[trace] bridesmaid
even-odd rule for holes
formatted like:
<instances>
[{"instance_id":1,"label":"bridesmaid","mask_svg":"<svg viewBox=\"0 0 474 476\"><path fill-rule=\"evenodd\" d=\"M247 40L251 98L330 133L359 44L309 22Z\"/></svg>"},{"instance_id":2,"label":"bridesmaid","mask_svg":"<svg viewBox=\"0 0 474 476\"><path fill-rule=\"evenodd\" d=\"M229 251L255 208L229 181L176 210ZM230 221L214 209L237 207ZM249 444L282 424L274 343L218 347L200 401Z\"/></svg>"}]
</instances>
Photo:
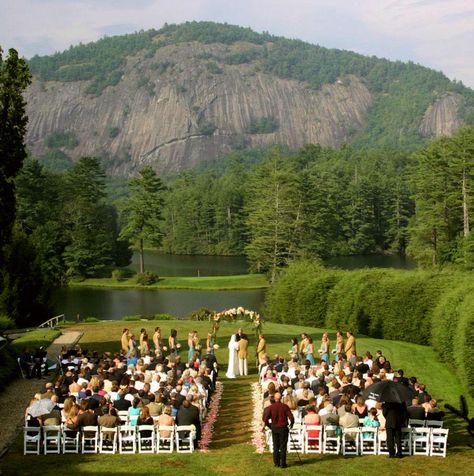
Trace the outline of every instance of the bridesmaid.
<instances>
[{"instance_id":1,"label":"bridesmaid","mask_svg":"<svg viewBox=\"0 0 474 476\"><path fill-rule=\"evenodd\" d=\"M169 352L172 353L177 353L178 349L177 334L177 330L175 329L171 329L170 335L168 339L169 348Z\"/></svg>"},{"instance_id":2,"label":"bridesmaid","mask_svg":"<svg viewBox=\"0 0 474 476\"><path fill-rule=\"evenodd\" d=\"M192 361L196 350L199 343L199 339L198 334L196 330L195 330L188 334L188 362Z\"/></svg>"},{"instance_id":3,"label":"bridesmaid","mask_svg":"<svg viewBox=\"0 0 474 476\"><path fill-rule=\"evenodd\" d=\"M320 359L326 363L330 362L329 361L329 342L328 335L329 334L325 333L322 335L321 346L319 351L320 355Z\"/></svg>"},{"instance_id":4,"label":"bridesmaid","mask_svg":"<svg viewBox=\"0 0 474 476\"><path fill-rule=\"evenodd\" d=\"M299 349L297 338L295 337L294 336L291 340L291 349L290 347L289 353L292 359L295 357L298 358L298 347Z\"/></svg>"},{"instance_id":5,"label":"bridesmaid","mask_svg":"<svg viewBox=\"0 0 474 476\"><path fill-rule=\"evenodd\" d=\"M338 361L340 360L340 355L343 353L344 349L344 339L342 334L341 331L337 331L336 336L336 347L334 351L335 355L335 360Z\"/></svg>"},{"instance_id":6,"label":"bridesmaid","mask_svg":"<svg viewBox=\"0 0 474 476\"><path fill-rule=\"evenodd\" d=\"M305 358L305 359L309 361L311 366L314 366L316 363L314 357L314 346L313 341L311 337L307 337L307 344L304 350Z\"/></svg>"},{"instance_id":7,"label":"bridesmaid","mask_svg":"<svg viewBox=\"0 0 474 476\"><path fill-rule=\"evenodd\" d=\"M161 351L161 331L160 327L156 327L153 336L153 342L155 347L155 351Z\"/></svg>"}]
</instances>

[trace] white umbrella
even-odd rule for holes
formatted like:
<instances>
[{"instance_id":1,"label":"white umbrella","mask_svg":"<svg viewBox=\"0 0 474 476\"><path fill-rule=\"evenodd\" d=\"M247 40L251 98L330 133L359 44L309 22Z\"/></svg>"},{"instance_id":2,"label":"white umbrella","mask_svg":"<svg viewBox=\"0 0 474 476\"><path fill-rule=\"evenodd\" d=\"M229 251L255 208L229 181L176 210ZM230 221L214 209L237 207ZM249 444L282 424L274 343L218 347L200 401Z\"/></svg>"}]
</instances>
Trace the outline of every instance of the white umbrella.
<instances>
[{"instance_id":1,"label":"white umbrella","mask_svg":"<svg viewBox=\"0 0 474 476\"><path fill-rule=\"evenodd\" d=\"M38 417L50 413L55 406L55 403L51 399L45 398L34 402L29 408L28 413L33 417Z\"/></svg>"}]
</instances>

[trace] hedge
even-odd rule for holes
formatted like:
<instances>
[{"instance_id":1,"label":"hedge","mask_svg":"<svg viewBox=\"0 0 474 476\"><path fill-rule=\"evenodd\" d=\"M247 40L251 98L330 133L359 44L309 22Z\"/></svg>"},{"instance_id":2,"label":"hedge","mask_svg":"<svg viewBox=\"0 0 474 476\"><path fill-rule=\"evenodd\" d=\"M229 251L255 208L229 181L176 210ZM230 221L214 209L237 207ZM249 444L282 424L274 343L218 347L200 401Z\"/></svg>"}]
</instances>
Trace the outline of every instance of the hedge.
<instances>
[{"instance_id":1,"label":"hedge","mask_svg":"<svg viewBox=\"0 0 474 476\"><path fill-rule=\"evenodd\" d=\"M327 269L317 263L303 261L293 263L283 272L267 294L265 306L267 317L273 321L347 330L377 338L400 340L433 346L444 362L453 367L469 394L474 395L474 376L469 367L470 344L474 341L474 275L465 272L380 269L366 269L351 271Z\"/></svg>"}]
</instances>

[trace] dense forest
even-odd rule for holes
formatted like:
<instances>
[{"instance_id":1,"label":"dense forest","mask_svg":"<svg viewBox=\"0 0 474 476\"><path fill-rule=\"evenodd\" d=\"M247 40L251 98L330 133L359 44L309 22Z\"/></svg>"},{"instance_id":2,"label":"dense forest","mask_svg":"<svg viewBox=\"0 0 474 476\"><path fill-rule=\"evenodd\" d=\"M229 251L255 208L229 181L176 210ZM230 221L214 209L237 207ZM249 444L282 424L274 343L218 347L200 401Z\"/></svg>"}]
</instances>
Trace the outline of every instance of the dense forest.
<instances>
[{"instance_id":1,"label":"dense forest","mask_svg":"<svg viewBox=\"0 0 474 476\"><path fill-rule=\"evenodd\" d=\"M350 143L358 147L394 148L412 150L423 143L425 139L420 132L420 125L427 107L448 93L456 92L462 95L463 101L459 115L466 124L474 123L474 92L459 82L451 81L441 73L413 63L394 62L379 58L365 56L344 50L330 49L296 40L273 36L267 33L259 34L247 28L209 22L188 22L180 25L166 25L159 30L149 30L121 36L104 38L96 42L72 47L63 52L44 57L35 56L28 62L34 77L41 81L88 81L86 94L101 95L105 87L117 85L121 80L128 57L138 55L151 59L159 48L193 42L208 44L241 45L238 50L227 54L201 53L210 73L217 75L225 64L235 65L246 64L255 72L261 71L278 77L298 80L306 83L308 88L319 89L325 84L343 81L351 74L362 79L372 95L373 101L368 113L366 127L350 134ZM279 126L270 119L262 123L250 124L250 132L272 132ZM173 57L168 62L156 64L153 74L160 74L173 67Z\"/></svg>"}]
</instances>

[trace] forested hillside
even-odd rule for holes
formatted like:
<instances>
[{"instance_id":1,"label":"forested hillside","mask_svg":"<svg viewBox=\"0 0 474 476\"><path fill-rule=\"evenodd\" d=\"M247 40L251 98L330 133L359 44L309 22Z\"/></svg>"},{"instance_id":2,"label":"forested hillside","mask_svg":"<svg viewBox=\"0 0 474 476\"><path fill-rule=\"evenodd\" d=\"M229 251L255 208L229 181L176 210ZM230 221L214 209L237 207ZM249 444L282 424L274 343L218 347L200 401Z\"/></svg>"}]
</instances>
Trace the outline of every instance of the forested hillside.
<instances>
[{"instance_id":1,"label":"forested hillside","mask_svg":"<svg viewBox=\"0 0 474 476\"><path fill-rule=\"evenodd\" d=\"M82 155L100 155L108 173L119 175L135 174L146 163L159 172L174 172L192 167L204 160L225 155L233 150L275 143L295 148L311 143L334 147L349 143L358 148L374 147L413 150L430 137L453 133L463 123L472 123L474 118L474 92L460 83L451 81L441 73L412 63L395 62L255 32L247 28L207 22L193 22L180 25L166 25L161 29L102 39L98 42L71 47L67 51L46 57L34 57L28 62L35 79L28 96L30 121L28 142L34 154L41 156L44 163L61 168Z\"/></svg>"}]
</instances>

